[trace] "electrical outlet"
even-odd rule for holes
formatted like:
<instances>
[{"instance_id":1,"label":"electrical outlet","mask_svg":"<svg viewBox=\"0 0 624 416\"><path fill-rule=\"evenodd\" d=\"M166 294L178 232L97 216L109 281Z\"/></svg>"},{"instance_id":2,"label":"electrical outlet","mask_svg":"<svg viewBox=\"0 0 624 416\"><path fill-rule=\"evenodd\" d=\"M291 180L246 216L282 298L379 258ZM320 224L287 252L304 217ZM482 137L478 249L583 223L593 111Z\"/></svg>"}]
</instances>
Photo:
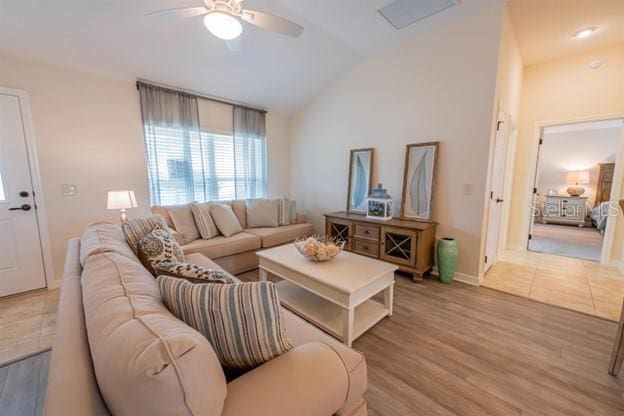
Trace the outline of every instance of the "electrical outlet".
<instances>
[{"instance_id":1,"label":"electrical outlet","mask_svg":"<svg viewBox=\"0 0 624 416\"><path fill-rule=\"evenodd\" d=\"M474 185L472 184L464 184L463 187L463 194L467 196L469 196L473 194L474 189Z\"/></svg>"},{"instance_id":2,"label":"electrical outlet","mask_svg":"<svg viewBox=\"0 0 624 416\"><path fill-rule=\"evenodd\" d=\"M75 196L77 193L77 188L75 185L71 184L63 184L62 186L61 184L61 189L62 195L67 197L71 196Z\"/></svg>"}]
</instances>

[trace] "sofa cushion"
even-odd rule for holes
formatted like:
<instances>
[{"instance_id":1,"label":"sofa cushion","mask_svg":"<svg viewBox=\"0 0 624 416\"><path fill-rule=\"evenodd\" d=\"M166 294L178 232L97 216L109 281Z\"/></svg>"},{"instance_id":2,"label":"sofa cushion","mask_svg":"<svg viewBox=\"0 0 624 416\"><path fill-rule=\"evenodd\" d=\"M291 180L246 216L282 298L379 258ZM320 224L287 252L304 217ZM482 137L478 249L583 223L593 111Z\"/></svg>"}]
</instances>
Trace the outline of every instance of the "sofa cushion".
<instances>
[{"instance_id":1,"label":"sofa cushion","mask_svg":"<svg viewBox=\"0 0 624 416\"><path fill-rule=\"evenodd\" d=\"M313 226L310 224L292 224L294 225L283 226L272 228L253 228L245 230L248 233L261 237L262 241L262 248L270 247L291 242L299 238L307 237L313 234Z\"/></svg>"},{"instance_id":2,"label":"sofa cushion","mask_svg":"<svg viewBox=\"0 0 624 416\"><path fill-rule=\"evenodd\" d=\"M219 235L219 231L210 213L209 203L192 203L191 206L192 211L195 221L198 230L202 239L210 239L215 237Z\"/></svg>"},{"instance_id":3,"label":"sofa cushion","mask_svg":"<svg viewBox=\"0 0 624 416\"><path fill-rule=\"evenodd\" d=\"M160 215L163 219L167 225L169 227L173 229L175 228L169 213L168 207L164 206L154 205L156 206L152 206L150 210L153 215Z\"/></svg>"},{"instance_id":4,"label":"sofa cushion","mask_svg":"<svg viewBox=\"0 0 624 416\"><path fill-rule=\"evenodd\" d=\"M187 415L192 416L221 414L226 391L225 378L220 363L208 341L199 333L173 316L164 306L155 280L141 264L116 253L104 253L91 256L87 261L81 277L84 312L89 345L99 389L111 413L117 415Z\"/></svg>"},{"instance_id":5,"label":"sofa cushion","mask_svg":"<svg viewBox=\"0 0 624 416\"><path fill-rule=\"evenodd\" d=\"M290 350L292 346L285 335L281 309L276 289L272 282L253 282L229 284L200 283L196 284L169 276L158 276L158 283L162 297L169 310L175 315L206 336L213 347L222 364L227 368L242 369L254 368Z\"/></svg>"},{"instance_id":6,"label":"sofa cushion","mask_svg":"<svg viewBox=\"0 0 624 416\"><path fill-rule=\"evenodd\" d=\"M262 241L260 237L246 232L242 232L230 237L219 236L209 240L204 240L200 239L181 246L185 254L200 253L210 258L214 259L261 248Z\"/></svg>"},{"instance_id":7,"label":"sofa cushion","mask_svg":"<svg viewBox=\"0 0 624 416\"><path fill-rule=\"evenodd\" d=\"M246 203L247 215L247 228L264 227L275 227L279 226L280 219L279 216L280 201L277 199L248 199Z\"/></svg>"},{"instance_id":8,"label":"sofa cushion","mask_svg":"<svg viewBox=\"0 0 624 416\"><path fill-rule=\"evenodd\" d=\"M234 200L230 201L230 205L240 224L243 229L247 228L246 217L246 200L242 199L240 200Z\"/></svg>"},{"instance_id":9,"label":"sofa cushion","mask_svg":"<svg viewBox=\"0 0 624 416\"><path fill-rule=\"evenodd\" d=\"M162 228L158 223L154 229L140 240L138 246L139 258L145 267L156 277L156 267L162 262L168 262L179 263L184 262L184 255L180 246L176 240L172 236L169 230Z\"/></svg>"},{"instance_id":10,"label":"sofa cushion","mask_svg":"<svg viewBox=\"0 0 624 416\"><path fill-rule=\"evenodd\" d=\"M86 260L92 255L107 252L115 252L131 259L138 260L135 254L126 242L125 238L120 226L109 223L95 223L90 225L80 238L80 245L79 256L80 264L84 267Z\"/></svg>"},{"instance_id":11,"label":"sofa cushion","mask_svg":"<svg viewBox=\"0 0 624 416\"><path fill-rule=\"evenodd\" d=\"M292 343L295 347L312 342L321 342L327 344L336 351L342 360L346 369L349 374L349 385L348 394L344 405L341 409L351 409L361 400L363 395L367 388L367 372L365 359L364 355L348 347L297 316L284 308L283 315L286 327L286 333ZM340 410L337 414L343 414Z\"/></svg>"},{"instance_id":12,"label":"sofa cushion","mask_svg":"<svg viewBox=\"0 0 624 416\"><path fill-rule=\"evenodd\" d=\"M168 211L175 229L182 235L185 242L186 243L200 238L200 234L195 221L191 207L191 204L183 204L185 205L172 206L168 207Z\"/></svg>"},{"instance_id":13,"label":"sofa cushion","mask_svg":"<svg viewBox=\"0 0 624 416\"><path fill-rule=\"evenodd\" d=\"M150 217L143 217L130 220L122 224L122 230L127 243L134 253L138 255L138 244L139 240L152 231L156 224L160 224L164 228L168 227L163 218L159 215L153 215Z\"/></svg>"},{"instance_id":14,"label":"sofa cushion","mask_svg":"<svg viewBox=\"0 0 624 416\"><path fill-rule=\"evenodd\" d=\"M230 205L220 204L210 204L209 206L211 215L215 223L221 234L225 237L229 237L242 232L242 227L239 222Z\"/></svg>"}]
</instances>

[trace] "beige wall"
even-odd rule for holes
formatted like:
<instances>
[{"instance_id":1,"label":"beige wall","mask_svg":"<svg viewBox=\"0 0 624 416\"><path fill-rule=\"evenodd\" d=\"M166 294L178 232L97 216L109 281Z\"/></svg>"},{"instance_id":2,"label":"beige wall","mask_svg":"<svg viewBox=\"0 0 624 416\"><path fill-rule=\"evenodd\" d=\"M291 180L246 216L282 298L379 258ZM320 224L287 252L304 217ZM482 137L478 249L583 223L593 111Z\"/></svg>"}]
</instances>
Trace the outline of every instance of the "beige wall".
<instances>
[{"instance_id":1,"label":"beige wall","mask_svg":"<svg viewBox=\"0 0 624 416\"><path fill-rule=\"evenodd\" d=\"M537 144L535 140L535 128L537 124L552 122L569 121L612 115L624 115L624 44L619 44L586 53L570 56L547 62L526 67L524 73L518 139L508 235L508 247L523 249L526 241L525 232L528 228L529 219L528 208L531 201L530 195L535 169L535 155ZM620 219L617 228L612 259L620 259L624 225ZM588 63L594 59L600 59L603 65L597 70L590 69Z\"/></svg>"},{"instance_id":2,"label":"beige wall","mask_svg":"<svg viewBox=\"0 0 624 416\"><path fill-rule=\"evenodd\" d=\"M129 211L130 217L148 214L148 183L138 94L134 83L115 80L7 56L0 54L0 86L26 90L30 100L49 226L56 278L61 276L67 239L80 235L89 223L103 220L118 221L118 213L106 210L106 193L112 189L134 189L140 207ZM287 121L282 117L269 113L267 128L269 155L269 191L276 195L288 192L288 150ZM61 191L61 184L75 184L79 193L72 197L63 197Z\"/></svg>"},{"instance_id":3,"label":"beige wall","mask_svg":"<svg viewBox=\"0 0 624 416\"><path fill-rule=\"evenodd\" d=\"M486 181L502 9L495 6L479 12L451 26L442 27L385 51L358 64L295 115L291 127L291 189L300 206L307 210L317 232L323 232L323 213L346 209L349 149L364 147L376 147L374 182L382 182L394 199L394 215L398 214L402 186L403 162L406 144L437 140L441 142L433 204L434 220L439 221L438 235L457 238L459 246L458 272L473 276L478 274ZM473 195L464 195L464 184L473 184Z\"/></svg>"},{"instance_id":4,"label":"beige wall","mask_svg":"<svg viewBox=\"0 0 624 416\"><path fill-rule=\"evenodd\" d=\"M496 135L496 123L499 117L498 113L501 109L507 116L507 120L503 120L510 125L505 127L503 131L508 132L507 143L507 150L503 183L503 193L502 200L510 201L511 186L513 175L514 154L516 145L516 137L515 126L519 117L519 111L521 95L523 71L523 63L510 17L505 6L502 17L497 73L496 94L496 101L493 109L492 142L490 149L490 170L493 162L494 142ZM487 227L492 226L498 226L498 247L505 246L507 226L509 215L509 202L503 202L498 224L488 224L488 209L484 210L483 229L484 235L487 235ZM489 207L489 192L485 194L485 206ZM487 241L483 238L483 251ZM486 254L482 252L482 257Z\"/></svg>"}]
</instances>

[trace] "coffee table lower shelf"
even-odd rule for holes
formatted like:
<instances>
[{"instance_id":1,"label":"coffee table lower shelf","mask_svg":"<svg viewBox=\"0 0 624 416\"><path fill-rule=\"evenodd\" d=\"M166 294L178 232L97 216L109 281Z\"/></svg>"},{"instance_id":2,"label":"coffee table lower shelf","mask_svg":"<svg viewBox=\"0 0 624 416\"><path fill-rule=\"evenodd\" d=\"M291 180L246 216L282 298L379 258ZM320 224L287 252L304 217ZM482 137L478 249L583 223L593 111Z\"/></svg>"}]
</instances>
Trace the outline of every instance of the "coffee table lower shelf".
<instances>
[{"instance_id":1,"label":"coffee table lower shelf","mask_svg":"<svg viewBox=\"0 0 624 416\"><path fill-rule=\"evenodd\" d=\"M282 305L294 313L350 346L345 332L348 325L347 310L307 290L288 281L284 280L276 284ZM357 338L385 317L390 315L391 311L382 303L369 299L355 307L351 342Z\"/></svg>"}]
</instances>

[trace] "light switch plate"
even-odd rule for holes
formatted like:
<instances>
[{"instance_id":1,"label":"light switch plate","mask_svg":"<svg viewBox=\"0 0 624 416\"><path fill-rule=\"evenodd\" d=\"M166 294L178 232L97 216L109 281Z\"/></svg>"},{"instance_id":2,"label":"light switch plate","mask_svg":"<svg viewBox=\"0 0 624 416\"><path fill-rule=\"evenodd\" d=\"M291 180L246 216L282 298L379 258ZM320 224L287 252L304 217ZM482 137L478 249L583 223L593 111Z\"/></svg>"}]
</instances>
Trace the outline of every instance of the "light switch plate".
<instances>
[{"instance_id":1,"label":"light switch plate","mask_svg":"<svg viewBox=\"0 0 624 416\"><path fill-rule=\"evenodd\" d=\"M463 193L468 196L473 194L474 189L474 185L472 184L464 184L463 187Z\"/></svg>"},{"instance_id":2,"label":"light switch plate","mask_svg":"<svg viewBox=\"0 0 624 416\"><path fill-rule=\"evenodd\" d=\"M62 195L65 196L75 196L77 193L77 188L75 185L71 184L62 184L61 187Z\"/></svg>"}]
</instances>

